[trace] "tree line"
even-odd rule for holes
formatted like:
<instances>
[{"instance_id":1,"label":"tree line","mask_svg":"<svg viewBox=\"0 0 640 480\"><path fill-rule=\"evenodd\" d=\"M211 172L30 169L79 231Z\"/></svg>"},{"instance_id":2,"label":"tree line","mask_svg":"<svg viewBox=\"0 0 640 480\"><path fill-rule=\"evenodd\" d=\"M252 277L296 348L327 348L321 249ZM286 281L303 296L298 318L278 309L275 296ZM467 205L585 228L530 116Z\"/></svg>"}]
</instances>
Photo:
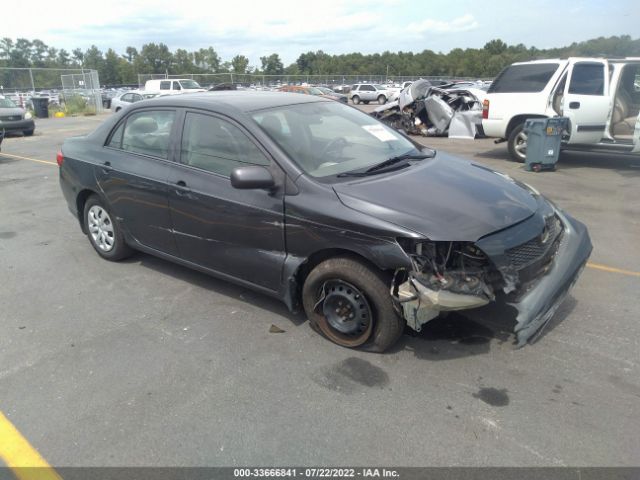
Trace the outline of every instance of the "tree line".
<instances>
[{"instance_id":1,"label":"tree line","mask_svg":"<svg viewBox=\"0 0 640 480\"><path fill-rule=\"evenodd\" d=\"M326 75L339 74L362 75L418 76L468 77L489 78L494 76L504 67L514 62L536 59L575 56L640 56L640 39L633 39L628 35L601 37L559 48L541 49L520 44L510 45L499 39L491 40L481 48L454 49L447 53L436 52L426 49L420 52L385 52L372 54L352 53L332 55L319 50L302 53L291 65L285 66L277 52L260 58L260 65L252 65L246 56L239 54L225 62L212 46L194 51L179 49L171 51L165 43L146 43L139 49L129 45L122 54L110 48L104 52L94 45L86 50L78 48L69 51L49 46L39 39L32 40L21 38L14 40L7 37L0 39L0 67L35 68L82 68L98 70L101 84L112 85L137 83L137 74L226 73L268 75ZM6 70L3 74L8 79Z\"/></svg>"}]
</instances>

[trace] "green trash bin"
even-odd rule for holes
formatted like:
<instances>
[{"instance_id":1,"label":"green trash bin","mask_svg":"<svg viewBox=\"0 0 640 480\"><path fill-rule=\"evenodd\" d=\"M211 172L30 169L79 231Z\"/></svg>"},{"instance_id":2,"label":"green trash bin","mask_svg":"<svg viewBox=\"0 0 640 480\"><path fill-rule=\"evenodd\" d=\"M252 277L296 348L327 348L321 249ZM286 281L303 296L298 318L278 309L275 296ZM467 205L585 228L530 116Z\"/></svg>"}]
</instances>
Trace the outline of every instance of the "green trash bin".
<instances>
[{"instance_id":1,"label":"green trash bin","mask_svg":"<svg viewBox=\"0 0 640 480\"><path fill-rule=\"evenodd\" d=\"M34 109L35 116L38 118L48 118L49 114L48 109L48 103L49 99L46 97L32 97L31 99Z\"/></svg>"},{"instance_id":2,"label":"green trash bin","mask_svg":"<svg viewBox=\"0 0 640 480\"><path fill-rule=\"evenodd\" d=\"M527 136L526 158L525 163L528 171L554 170L559 157L562 136L568 125L568 118L564 117L554 117L552 118L544 118L526 119L524 126L524 131Z\"/></svg>"}]
</instances>

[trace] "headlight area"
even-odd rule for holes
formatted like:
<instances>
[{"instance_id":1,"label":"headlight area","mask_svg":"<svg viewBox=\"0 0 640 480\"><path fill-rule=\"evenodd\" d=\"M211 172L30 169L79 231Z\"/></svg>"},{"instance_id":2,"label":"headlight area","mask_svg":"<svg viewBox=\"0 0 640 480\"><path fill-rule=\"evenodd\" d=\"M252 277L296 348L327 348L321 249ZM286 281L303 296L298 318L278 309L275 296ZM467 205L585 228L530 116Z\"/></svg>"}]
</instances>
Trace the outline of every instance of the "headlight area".
<instances>
[{"instance_id":1,"label":"headlight area","mask_svg":"<svg viewBox=\"0 0 640 480\"><path fill-rule=\"evenodd\" d=\"M26 112L24 115L24 119L26 119L27 120L32 118L32 116L31 112L27 111Z\"/></svg>"},{"instance_id":2,"label":"headlight area","mask_svg":"<svg viewBox=\"0 0 640 480\"><path fill-rule=\"evenodd\" d=\"M413 266L412 270L398 269L395 274L390 293L395 300L398 311L405 319L409 327L419 332L423 325L438 316L440 312L475 308L485 305L496 298L494 293L501 278L486 255L471 242L442 242L418 241L407 239L397 239L400 245L410 258Z\"/></svg>"}]
</instances>

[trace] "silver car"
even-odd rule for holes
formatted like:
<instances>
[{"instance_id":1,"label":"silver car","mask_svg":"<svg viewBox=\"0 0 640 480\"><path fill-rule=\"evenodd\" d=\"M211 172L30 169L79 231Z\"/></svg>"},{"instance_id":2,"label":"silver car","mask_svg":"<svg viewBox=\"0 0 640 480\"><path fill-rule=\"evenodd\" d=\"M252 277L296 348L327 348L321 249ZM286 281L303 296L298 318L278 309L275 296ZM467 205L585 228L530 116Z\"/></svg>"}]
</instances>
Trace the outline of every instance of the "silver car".
<instances>
[{"instance_id":1,"label":"silver car","mask_svg":"<svg viewBox=\"0 0 640 480\"><path fill-rule=\"evenodd\" d=\"M22 132L25 136L29 136L33 135L35 128L35 124L31 113L25 109L17 105L11 100L0 95L0 132Z\"/></svg>"},{"instance_id":2,"label":"silver car","mask_svg":"<svg viewBox=\"0 0 640 480\"><path fill-rule=\"evenodd\" d=\"M131 104L142 100L156 97L159 94L140 91L130 91L122 94L112 99L111 104L111 110L117 112Z\"/></svg>"},{"instance_id":3,"label":"silver car","mask_svg":"<svg viewBox=\"0 0 640 480\"><path fill-rule=\"evenodd\" d=\"M390 94L390 93L384 85L374 84L362 83L364 84L355 84L350 91L349 96L353 103L357 105L361 102L367 104L371 101L376 101L380 104L385 104Z\"/></svg>"}]
</instances>

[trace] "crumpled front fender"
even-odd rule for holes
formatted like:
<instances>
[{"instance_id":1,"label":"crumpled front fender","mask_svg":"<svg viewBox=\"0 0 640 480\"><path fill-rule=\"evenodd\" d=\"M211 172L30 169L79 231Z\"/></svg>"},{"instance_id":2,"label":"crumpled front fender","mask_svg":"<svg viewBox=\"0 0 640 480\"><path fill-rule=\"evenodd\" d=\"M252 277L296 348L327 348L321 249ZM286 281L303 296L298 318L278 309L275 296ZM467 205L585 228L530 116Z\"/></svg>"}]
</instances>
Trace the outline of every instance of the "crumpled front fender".
<instances>
[{"instance_id":1,"label":"crumpled front fender","mask_svg":"<svg viewBox=\"0 0 640 480\"><path fill-rule=\"evenodd\" d=\"M517 301L509 304L516 308L518 312L515 329L518 346L522 346L536 336L549 321L577 280L587 261L592 251L592 244L586 226L559 209L555 212L564 224L564 234L551 268L523 295Z\"/></svg>"}]
</instances>

